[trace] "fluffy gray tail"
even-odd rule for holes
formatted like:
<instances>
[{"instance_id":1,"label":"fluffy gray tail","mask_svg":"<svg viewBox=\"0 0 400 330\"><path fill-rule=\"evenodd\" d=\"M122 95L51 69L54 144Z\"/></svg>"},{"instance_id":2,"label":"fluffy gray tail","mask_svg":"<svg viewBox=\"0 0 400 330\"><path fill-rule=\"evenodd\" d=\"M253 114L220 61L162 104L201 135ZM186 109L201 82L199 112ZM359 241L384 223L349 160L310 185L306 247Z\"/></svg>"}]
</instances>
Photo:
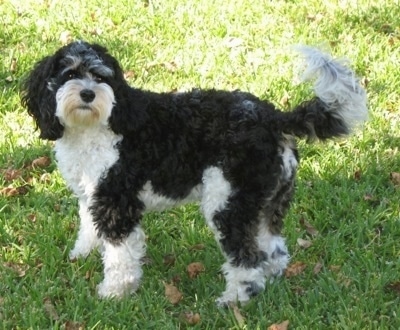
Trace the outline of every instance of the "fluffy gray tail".
<instances>
[{"instance_id":1,"label":"fluffy gray tail","mask_svg":"<svg viewBox=\"0 0 400 330\"><path fill-rule=\"evenodd\" d=\"M328 54L322 52L314 48L304 46L299 48L305 59L307 66L303 74L303 80L314 80L313 89L316 97L299 105L291 112L286 115L282 129L286 133L293 134L301 137L325 139L349 134L355 127L366 120L368 116L366 92L361 86L353 71L348 68L344 62L334 59Z\"/></svg>"}]
</instances>

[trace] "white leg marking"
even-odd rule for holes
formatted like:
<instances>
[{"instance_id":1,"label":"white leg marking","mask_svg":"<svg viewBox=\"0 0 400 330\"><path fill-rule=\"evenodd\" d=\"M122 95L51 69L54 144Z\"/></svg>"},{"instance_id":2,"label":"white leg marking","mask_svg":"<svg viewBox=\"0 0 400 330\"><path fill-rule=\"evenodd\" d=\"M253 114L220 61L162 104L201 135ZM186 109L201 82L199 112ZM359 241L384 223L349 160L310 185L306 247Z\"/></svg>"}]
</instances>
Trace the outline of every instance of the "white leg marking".
<instances>
[{"instance_id":1,"label":"white leg marking","mask_svg":"<svg viewBox=\"0 0 400 330\"><path fill-rule=\"evenodd\" d=\"M104 267L104 281L98 285L98 293L100 297L122 297L123 295L135 292L139 285L142 274L141 263L141 259L145 253L145 235L143 231L139 226L132 233L119 244L115 245L105 240L104 241L103 261Z\"/></svg>"},{"instance_id":2,"label":"white leg marking","mask_svg":"<svg viewBox=\"0 0 400 330\"><path fill-rule=\"evenodd\" d=\"M97 232L93 223L92 217L88 209L87 203L83 200L80 200L79 207L80 225L79 227L78 236L73 249L69 254L70 259L74 259L80 257L86 257L93 249L98 247L100 243L100 239L98 237Z\"/></svg>"},{"instance_id":3,"label":"white leg marking","mask_svg":"<svg viewBox=\"0 0 400 330\"><path fill-rule=\"evenodd\" d=\"M226 180L221 169L217 167L209 167L204 171L203 176L203 195L201 203L201 210L205 217L207 223L215 235L218 242L221 235L215 226L213 221L213 217L215 213L222 210L226 207L227 201L232 192L231 184Z\"/></svg>"}]
</instances>

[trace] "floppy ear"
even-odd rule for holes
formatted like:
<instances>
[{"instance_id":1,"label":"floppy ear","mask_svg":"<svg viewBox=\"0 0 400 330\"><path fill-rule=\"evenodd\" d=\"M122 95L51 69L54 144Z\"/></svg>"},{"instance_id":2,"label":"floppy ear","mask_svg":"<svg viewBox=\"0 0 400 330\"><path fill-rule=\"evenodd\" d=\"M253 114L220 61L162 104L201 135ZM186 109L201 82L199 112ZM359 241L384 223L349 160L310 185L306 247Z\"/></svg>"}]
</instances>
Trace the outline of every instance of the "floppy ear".
<instances>
[{"instance_id":1,"label":"floppy ear","mask_svg":"<svg viewBox=\"0 0 400 330\"><path fill-rule=\"evenodd\" d=\"M57 105L55 97L55 92L49 89L48 85L50 78L56 73L57 57L55 56L49 56L38 62L23 83L22 90L22 105L26 107L28 112L34 119L38 128L40 129L40 136L42 139L55 140L62 137L64 128L55 115Z\"/></svg>"}]
</instances>

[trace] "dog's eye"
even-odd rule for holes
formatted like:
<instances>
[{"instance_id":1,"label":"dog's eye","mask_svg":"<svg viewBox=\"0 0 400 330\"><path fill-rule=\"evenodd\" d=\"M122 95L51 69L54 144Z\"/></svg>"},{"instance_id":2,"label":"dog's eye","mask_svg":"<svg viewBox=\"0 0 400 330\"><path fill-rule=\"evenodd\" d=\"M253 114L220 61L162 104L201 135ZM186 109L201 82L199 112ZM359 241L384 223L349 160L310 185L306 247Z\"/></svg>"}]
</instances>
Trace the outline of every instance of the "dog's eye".
<instances>
[{"instance_id":1,"label":"dog's eye","mask_svg":"<svg viewBox=\"0 0 400 330\"><path fill-rule=\"evenodd\" d=\"M78 78L78 76L77 72L73 71L69 71L65 74L65 78L68 80L74 79Z\"/></svg>"},{"instance_id":2,"label":"dog's eye","mask_svg":"<svg viewBox=\"0 0 400 330\"><path fill-rule=\"evenodd\" d=\"M106 82L104 81L106 80L102 77L98 75L94 75L93 79L98 83Z\"/></svg>"}]
</instances>

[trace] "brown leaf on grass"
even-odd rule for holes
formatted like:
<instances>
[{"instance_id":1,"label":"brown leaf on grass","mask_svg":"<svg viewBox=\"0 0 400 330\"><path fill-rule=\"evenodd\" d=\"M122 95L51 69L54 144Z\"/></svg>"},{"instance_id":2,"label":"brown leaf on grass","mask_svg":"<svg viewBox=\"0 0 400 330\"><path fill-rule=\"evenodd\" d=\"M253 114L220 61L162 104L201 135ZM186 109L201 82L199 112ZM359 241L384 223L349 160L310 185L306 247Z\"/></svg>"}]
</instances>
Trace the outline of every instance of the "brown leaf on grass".
<instances>
[{"instance_id":1,"label":"brown leaf on grass","mask_svg":"<svg viewBox=\"0 0 400 330\"><path fill-rule=\"evenodd\" d=\"M200 243L189 247L188 250L191 251L198 251L203 250L205 249L205 245L201 243Z\"/></svg>"},{"instance_id":2,"label":"brown leaf on grass","mask_svg":"<svg viewBox=\"0 0 400 330\"><path fill-rule=\"evenodd\" d=\"M44 306L44 310L51 320L55 320L53 321L59 320L59 316L55 307L50 298L46 297L43 301Z\"/></svg>"},{"instance_id":3,"label":"brown leaf on grass","mask_svg":"<svg viewBox=\"0 0 400 330\"><path fill-rule=\"evenodd\" d=\"M356 170L358 171L355 171L354 175L354 179L357 181L358 181L360 180L362 176L362 171L360 170Z\"/></svg>"},{"instance_id":4,"label":"brown leaf on grass","mask_svg":"<svg viewBox=\"0 0 400 330\"><path fill-rule=\"evenodd\" d=\"M400 296L400 281L395 281L397 282L393 282L386 285L385 288L387 291L392 292Z\"/></svg>"},{"instance_id":5,"label":"brown leaf on grass","mask_svg":"<svg viewBox=\"0 0 400 330\"><path fill-rule=\"evenodd\" d=\"M15 71L16 73L17 67L17 62L16 58L14 58L11 60L10 67L10 72L14 73Z\"/></svg>"},{"instance_id":6,"label":"brown leaf on grass","mask_svg":"<svg viewBox=\"0 0 400 330\"><path fill-rule=\"evenodd\" d=\"M237 322L240 327L244 326L245 322L245 318L244 317L241 313L237 305L238 304L233 303L229 303L229 308L231 308L233 312L235 318Z\"/></svg>"},{"instance_id":7,"label":"brown leaf on grass","mask_svg":"<svg viewBox=\"0 0 400 330\"><path fill-rule=\"evenodd\" d=\"M320 262L317 262L314 267L313 270L313 272L315 275L319 273L321 270L323 266L324 265Z\"/></svg>"},{"instance_id":8,"label":"brown leaf on grass","mask_svg":"<svg viewBox=\"0 0 400 330\"><path fill-rule=\"evenodd\" d=\"M341 270L341 266L337 265L330 265L329 268L330 270L336 273L337 273Z\"/></svg>"},{"instance_id":9,"label":"brown leaf on grass","mask_svg":"<svg viewBox=\"0 0 400 330\"><path fill-rule=\"evenodd\" d=\"M303 218L305 217L301 217L299 221L301 226L306 229L306 232L312 236L317 236L319 232L307 221Z\"/></svg>"},{"instance_id":10,"label":"brown leaf on grass","mask_svg":"<svg viewBox=\"0 0 400 330\"><path fill-rule=\"evenodd\" d=\"M24 264L20 264L11 262L7 262L3 264L3 266L13 271L17 274L18 277L23 277L26 275L26 271L27 271L29 267L28 266Z\"/></svg>"},{"instance_id":11,"label":"brown leaf on grass","mask_svg":"<svg viewBox=\"0 0 400 330\"><path fill-rule=\"evenodd\" d=\"M173 285L171 284L164 283L165 291L165 295L168 301L172 303L174 305L178 304L182 299L183 297L182 293Z\"/></svg>"},{"instance_id":12,"label":"brown leaf on grass","mask_svg":"<svg viewBox=\"0 0 400 330\"><path fill-rule=\"evenodd\" d=\"M179 315L180 322L190 325L194 325L198 324L201 320L200 314L198 313L188 312L184 312Z\"/></svg>"},{"instance_id":13,"label":"brown leaf on grass","mask_svg":"<svg viewBox=\"0 0 400 330\"><path fill-rule=\"evenodd\" d=\"M297 240L297 244L302 248L306 249L310 247L311 245L312 247L312 242L307 240L301 239L303 238L298 238Z\"/></svg>"},{"instance_id":14,"label":"brown leaf on grass","mask_svg":"<svg viewBox=\"0 0 400 330\"><path fill-rule=\"evenodd\" d=\"M66 321L64 324L64 329L67 330L81 330L85 329L85 324L83 323L72 321Z\"/></svg>"},{"instance_id":15,"label":"brown leaf on grass","mask_svg":"<svg viewBox=\"0 0 400 330\"><path fill-rule=\"evenodd\" d=\"M22 185L24 186L14 187L7 187L0 189L0 195L2 195L6 197L10 197L26 195L31 187L32 186L26 185Z\"/></svg>"},{"instance_id":16,"label":"brown leaf on grass","mask_svg":"<svg viewBox=\"0 0 400 330\"><path fill-rule=\"evenodd\" d=\"M134 71L130 70L125 72L124 73L124 78L127 80L135 78L137 75Z\"/></svg>"},{"instance_id":17,"label":"brown leaf on grass","mask_svg":"<svg viewBox=\"0 0 400 330\"><path fill-rule=\"evenodd\" d=\"M2 171L3 176L5 181L10 182L15 180L21 178L22 174L22 171L17 169L9 168L7 169Z\"/></svg>"},{"instance_id":18,"label":"brown leaf on grass","mask_svg":"<svg viewBox=\"0 0 400 330\"><path fill-rule=\"evenodd\" d=\"M35 223L37 218L35 213L32 213L27 216L27 217L30 222Z\"/></svg>"},{"instance_id":19,"label":"brown leaf on grass","mask_svg":"<svg viewBox=\"0 0 400 330\"><path fill-rule=\"evenodd\" d=\"M163 257L163 264L167 266L169 266L169 267L174 265L176 260L175 256L172 254L168 254Z\"/></svg>"},{"instance_id":20,"label":"brown leaf on grass","mask_svg":"<svg viewBox=\"0 0 400 330\"><path fill-rule=\"evenodd\" d=\"M33 160L31 164L33 168L44 168L48 167L51 163L51 159L50 158L46 156L43 156L38 158L34 160Z\"/></svg>"},{"instance_id":21,"label":"brown leaf on grass","mask_svg":"<svg viewBox=\"0 0 400 330\"><path fill-rule=\"evenodd\" d=\"M277 324L273 324L267 328L269 329L267 330L287 330L289 325L289 321L287 320L286 320L281 323Z\"/></svg>"},{"instance_id":22,"label":"brown leaf on grass","mask_svg":"<svg viewBox=\"0 0 400 330\"><path fill-rule=\"evenodd\" d=\"M187 270L189 277L193 279L194 278L198 276L201 272L204 272L205 268L203 264L199 262L195 262L193 263L192 263L187 266Z\"/></svg>"},{"instance_id":23,"label":"brown leaf on grass","mask_svg":"<svg viewBox=\"0 0 400 330\"><path fill-rule=\"evenodd\" d=\"M400 187L400 173L396 172L391 172L390 175L390 180L394 186L399 187Z\"/></svg>"},{"instance_id":24,"label":"brown leaf on grass","mask_svg":"<svg viewBox=\"0 0 400 330\"><path fill-rule=\"evenodd\" d=\"M304 262L298 261L291 264L286 268L285 273L285 277L288 278L296 276L304 272L304 271L307 266Z\"/></svg>"}]
</instances>

